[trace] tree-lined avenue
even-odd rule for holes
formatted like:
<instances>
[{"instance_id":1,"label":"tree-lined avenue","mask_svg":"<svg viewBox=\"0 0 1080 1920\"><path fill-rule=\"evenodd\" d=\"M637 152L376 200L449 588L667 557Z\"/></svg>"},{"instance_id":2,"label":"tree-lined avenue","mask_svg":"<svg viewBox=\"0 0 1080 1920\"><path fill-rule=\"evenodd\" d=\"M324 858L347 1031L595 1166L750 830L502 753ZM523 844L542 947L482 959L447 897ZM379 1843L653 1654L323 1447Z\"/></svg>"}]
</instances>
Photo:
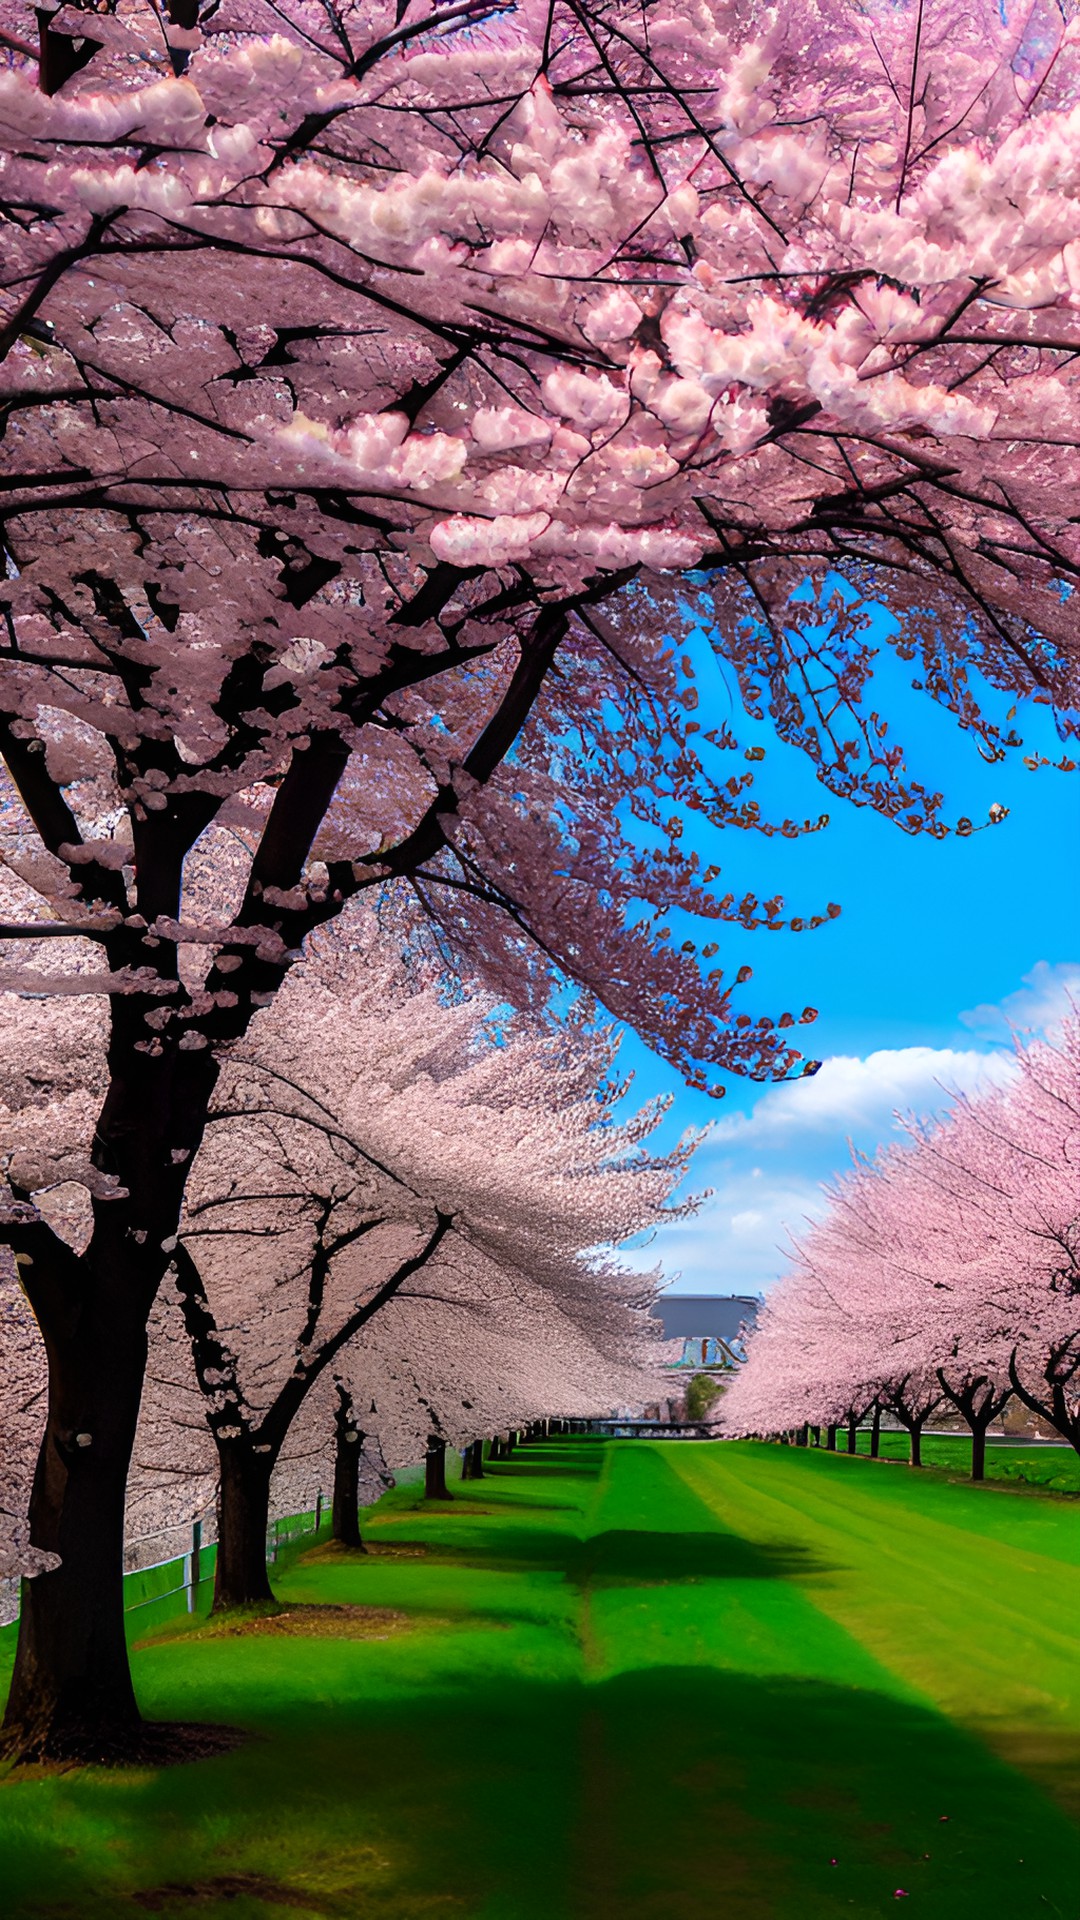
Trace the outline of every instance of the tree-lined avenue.
<instances>
[{"instance_id":1,"label":"tree-lined avenue","mask_svg":"<svg viewBox=\"0 0 1080 1920\"><path fill-rule=\"evenodd\" d=\"M482 1920L693 1920L709 1886L732 1920L879 1920L903 1891L929 1920L1072 1913L1080 1863L1080 1840L1065 1807L1080 1781L1080 1702L1074 1682L1080 1609L1080 1527L1074 1498L954 1483L895 1465L763 1446L565 1442L524 1447L437 1511L421 1503L419 1484L399 1485L366 1518L364 1557L302 1543L287 1552L276 1579L289 1616L248 1630L181 1616L147 1628L134 1656L139 1690L153 1714L230 1720L257 1735L231 1754L155 1776L70 1772L0 1785L0 1837L11 1920L78 1914L80 1920L133 1920L149 1911L177 1920L376 1915L421 1920L448 1908ZM373 1608L368 1615L300 1614L302 1606Z\"/></svg>"}]
</instances>

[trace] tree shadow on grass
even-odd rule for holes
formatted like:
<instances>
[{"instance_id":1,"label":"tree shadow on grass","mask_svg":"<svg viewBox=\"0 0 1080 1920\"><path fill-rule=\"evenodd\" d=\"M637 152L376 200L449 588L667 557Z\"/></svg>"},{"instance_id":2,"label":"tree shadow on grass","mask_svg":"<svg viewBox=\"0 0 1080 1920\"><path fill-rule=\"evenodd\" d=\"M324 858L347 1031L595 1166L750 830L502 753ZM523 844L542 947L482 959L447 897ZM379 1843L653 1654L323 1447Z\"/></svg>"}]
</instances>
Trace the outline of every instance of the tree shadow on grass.
<instances>
[{"instance_id":1,"label":"tree shadow on grass","mask_svg":"<svg viewBox=\"0 0 1080 1920\"><path fill-rule=\"evenodd\" d=\"M459 1686L405 1684L392 1699L367 1691L355 1669L332 1699L312 1697L297 1674L292 1695L251 1678L250 1718L262 1736L230 1756L166 1775L73 1776L0 1792L0 1848L6 1888L5 1920L135 1920L149 1910L169 1920L273 1920L283 1909L342 1920L430 1920L449 1913L482 1920L692 1920L719 1904L726 1920L858 1920L893 1912L897 1888L916 1898L920 1920L1073 1918L1080 1851L1074 1829L1039 1791L956 1727L924 1708L864 1689L670 1664L594 1682L545 1679L507 1665L499 1672L462 1673Z\"/></svg>"},{"instance_id":2,"label":"tree shadow on grass","mask_svg":"<svg viewBox=\"0 0 1080 1920\"><path fill-rule=\"evenodd\" d=\"M484 1462L484 1478L500 1479L527 1478L572 1478L576 1480L598 1478L602 1470L602 1460L593 1461L588 1460L572 1465L561 1465L542 1460L535 1460L531 1455L519 1461L514 1458L507 1462Z\"/></svg>"},{"instance_id":3,"label":"tree shadow on grass","mask_svg":"<svg viewBox=\"0 0 1080 1920\"><path fill-rule=\"evenodd\" d=\"M521 1447L507 1460L484 1462L484 1473L493 1477L551 1476L596 1479L603 1470L608 1443L599 1439L586 1443L568 1441L530 1442Z\"/></svg>"},{"instance_id":4,"label":"tree shadow on grass","mask_svg":"<svg viewBox=\"0 0 1080 1920\"><path fill-rule=\"evenodd\" d=\"M683 1580L733 1580L801 1578L829 1571L828 1564L812 1551L796 1545L778 1546L756 1545L736 1535L720 1533L642 1531L627 1529L597 1533L578 1545L567 1561L567 1575L579 1585L594 1587L659 1584Z\"/></svg>"},{"instance_id":5,"label":"tree shadow on grass","mask_svg":"<svg viewBox=\"0 0 1080 1920\"><path fill-rule=\"evenodd\" d=\"M796 1545L773 1547L753 1544L736 1535L712 1532L612 1530L582 1540L564 1532L502 1524L496 1529L478 1529L451 1542L424 1539L426 1562L498 1571L557 1573L578 1587L664 1584L679 1581L805 1578L830 1571L829 1564L810 1550Z\"/></svg>"}]
</instances>

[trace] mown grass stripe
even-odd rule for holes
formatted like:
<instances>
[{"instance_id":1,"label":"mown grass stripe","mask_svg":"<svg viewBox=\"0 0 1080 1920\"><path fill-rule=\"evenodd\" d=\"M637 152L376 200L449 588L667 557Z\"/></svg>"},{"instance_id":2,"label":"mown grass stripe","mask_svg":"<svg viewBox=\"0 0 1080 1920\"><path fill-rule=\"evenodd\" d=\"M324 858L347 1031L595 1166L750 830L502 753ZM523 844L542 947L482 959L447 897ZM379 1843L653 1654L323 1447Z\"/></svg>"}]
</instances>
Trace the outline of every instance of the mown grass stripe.
<instances>
[{"instance_id":1,"label":"mown grass stripe","mask_svg":"<svg viewBox=\"0 0 1080 1920\"><path fill-rule=\"evenodd\" d=\"M831 1559L828 1573L809 1567L792 1575L819 1608L866 1647L897 1680L914 1687L957 1721L977 1729L1010 1761L1025 1768L1075 1810L1080 1802L1080 1576L1074 1568L1033 1556L1030 1550L948 1527L937 1512L932 1518L885 1502L874 1509L876 1482L854 1483L843 1470L826 1479L805 1466L800 1452L749 1446L686 1450L673 1460L674 1469L711 1505L723 1525L740 1525L753 1540L774 1544L780 1539Z\"/></svg>"}]
</instances>

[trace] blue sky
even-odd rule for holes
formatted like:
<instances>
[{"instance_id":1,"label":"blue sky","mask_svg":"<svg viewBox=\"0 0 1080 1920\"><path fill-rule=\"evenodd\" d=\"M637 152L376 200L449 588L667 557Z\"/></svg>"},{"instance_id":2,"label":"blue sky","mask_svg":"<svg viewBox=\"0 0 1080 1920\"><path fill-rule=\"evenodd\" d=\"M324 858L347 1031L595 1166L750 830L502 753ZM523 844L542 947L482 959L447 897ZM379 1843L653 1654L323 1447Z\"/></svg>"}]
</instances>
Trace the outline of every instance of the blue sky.
<instances>
[{"instance_id":1,"label":"blue sky","mask_svg":"<svg viewBox=\"0 0 1080 1920\"><path fill-rule=\"evenodd\" d=\"M729 975L746 960L755 969L739 1003L762 1013L818 1007L817 1024L793 1030L796 1043L824 1063L816 1078L772 1088L730 1078L721 1104L691 1092L631 1035L621 1058L635 1069L635 1096L671 1091L676 1097L670 1127L713 1124L690 1184L715 1190L694 1219L667 1228L636 1261L661 1260L677 1291L757 1292L783 1272L782 1242L820 1202L820 1184L849 1160L848 1141L870 1150L894 1130L896 1110L929 1112L945 1103L945 1087L970 1087L1001 1067L1011 1025L1040 1028L1080 992L1080 776L1025 768L1019 756L989 767L951 719L905 686L911 672L892 663L886 669L893 734L904 742L909 772L945 792L946 815L984 821L993 801L1010 808L1007 820L967 839L912 837L869 811L832 799L801 754L776 744L768 729L740 727L740 737L768 747L754 794L774 817L831 814L823 833L794 842L735 833L712 837L707 857L724 862L721 891L783 892L787 914L811 914L838 900L842 917L811 934L728 931L719 958ZM1060 758L1061 748L1044 709L1027 709L1018 718L1027 743ZM729 710L720 670L701 683L702 706Z\"/></svg>"}]
</instances>

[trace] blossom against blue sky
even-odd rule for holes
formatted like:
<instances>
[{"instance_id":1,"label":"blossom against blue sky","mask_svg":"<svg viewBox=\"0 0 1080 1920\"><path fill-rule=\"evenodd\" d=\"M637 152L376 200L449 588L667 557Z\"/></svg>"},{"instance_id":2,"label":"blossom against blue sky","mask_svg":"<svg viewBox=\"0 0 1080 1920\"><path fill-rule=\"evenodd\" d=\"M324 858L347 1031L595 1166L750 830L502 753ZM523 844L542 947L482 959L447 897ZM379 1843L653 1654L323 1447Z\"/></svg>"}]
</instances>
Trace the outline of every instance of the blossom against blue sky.
<instances>
[{"instance_id":1,"label":"blossom against blue sky","mask_svg":"<svg viewBox=\"0 0 1080 1920\"><path fill-rule=\"evenodd\" d=\"M947 716L911 697L902 734L913 774L943 788L950 813L985 822L993 803L1009 808L1006 820L966 838L909 837L884 819L827 795L800 754L770 743L756 790L764 812L832 816L824 833L793 842L732 833L708 856L725 860L724 888L784 894L788 912L809 915L831 899L842 903L842 917L810 934L727 932L720 952L729 976L745 961L755 972L740 1002L761 1011L820 1009L815 1026L794 1029L797 1043L824 1063L815 1078L773 1087L730 1079L721 1104L689 1092L630 1036L622 1057L636 1069L635 1094L675 1093L671 1125L713 1125L697 1162L693 1185L714 1190L695 1218L674 1224L634 1259L662 1262L679 1291L757 1292L781 1275L788 1232L821 1205L821 1184L848 1164L850 1145L867 1152L896 1132L896 1112L930 1113L945 1104L950 1089L971 1088L1006 1070L1012 1030L1042 1030L1080 996L1080 892L1074 875L1080 838L1080 777L1013 761L989 767ZM1020 716L1028 743L1058 758L1062 752L1045 711Z\"/></svg>"}]
</instances>

